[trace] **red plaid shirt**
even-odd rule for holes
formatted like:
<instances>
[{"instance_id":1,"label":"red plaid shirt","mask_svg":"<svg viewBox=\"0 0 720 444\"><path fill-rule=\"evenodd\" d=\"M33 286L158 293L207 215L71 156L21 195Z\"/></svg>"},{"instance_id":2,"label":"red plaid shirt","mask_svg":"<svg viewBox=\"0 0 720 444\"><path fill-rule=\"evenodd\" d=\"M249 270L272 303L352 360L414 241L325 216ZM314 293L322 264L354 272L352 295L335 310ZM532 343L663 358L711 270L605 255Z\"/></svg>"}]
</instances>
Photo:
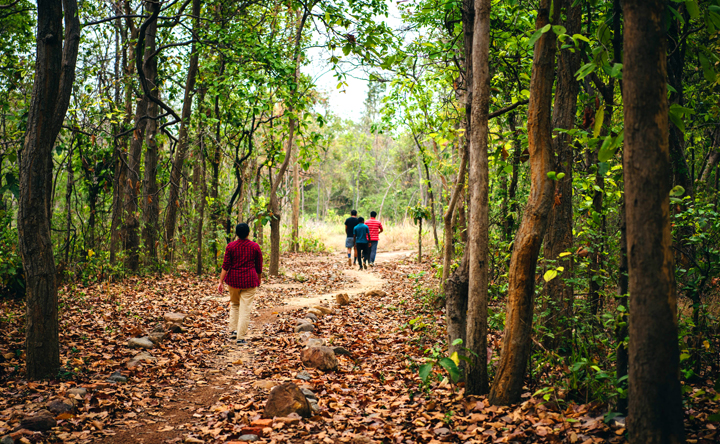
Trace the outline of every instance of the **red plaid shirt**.
<instances>
[{"instance_id":1,"label":"red plaid shirt","mask_svg":"<svg viewBox=\"0 0 720 444\"><path fill-rule=\"evenodd\" d=\"M262 271L263 259L261 250L258 244L247 239L240 239L232 242L227 245L224 257L222 268L228 272L225 278L225 283L234 288L243 289L258 287L260 284L260 278Z\"/></svg>"},{"instance_id":2,"label":"red plaid shirt","mask_svg":"<svg viewBox=\"0 0 720 444\"><path fill-rule=\"evenodd\" d=\"M370 218L370 219L363 222L368 226L370 235L370 241L379 241L379 230L384 229L380 221L374 218Z\"/></svg>"}]
</instances>

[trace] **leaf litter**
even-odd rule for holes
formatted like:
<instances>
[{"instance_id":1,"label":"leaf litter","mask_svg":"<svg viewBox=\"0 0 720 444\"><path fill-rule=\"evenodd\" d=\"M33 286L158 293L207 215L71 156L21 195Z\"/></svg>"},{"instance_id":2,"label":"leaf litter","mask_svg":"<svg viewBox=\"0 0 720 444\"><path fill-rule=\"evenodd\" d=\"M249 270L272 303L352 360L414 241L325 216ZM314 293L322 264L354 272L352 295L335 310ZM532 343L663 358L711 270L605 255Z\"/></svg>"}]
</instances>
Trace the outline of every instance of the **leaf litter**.
<instances>
[{"instance_id":1,"label":"leaf litter","mask_svg":"<svg viewBox=\"0 0 720 444\"><path fill-rule=\"evenodd\" d=\"M384 443L447 442L513 442L618 443L627 441L623 420L603 421L609 406L596 402L584 404L533 396L529 386L522 403L508 407L490 406L484 397L464 396L462 384L453 385L441 373L424 385L416 372L433 347L443 349L444 312L422 295L421 288L438 288L432 265L400 261L380 263L370 271L385 280L381 291L352 294L351 303L317 319L313 336L350 353L338 354L339 370L327 373L303 366L299 355L309 333L294 333L297 320L305 318L308 309L286 305L288 300L351 289L363 284L361 274L345 271L344 258L326 255L290 254L282 257L286 274L264 280L256 302L249 346L240 348L226 339L227 295L216 294L216 276L199 277L181 273L156 277L130 278L118 283L105 283L86 288L74 283L59 291L61 359L63 370L55 381L29 382L23 379L24 306L16 301L2 301L2 327L0 331L0 437L17 430L23 418L36 414L57 399L74 403L72 410L55 415L56 426L45 432L15 431L16 442L231 442L255 434L260 442ZM309 418L261 419L270 388L289 380L317 396L317 411ZM709 418L718 408L713 386L692 389L686 424L689 442L715 442L716 430ZM183 332L175 333L149 351L153 358L128 369L128 364L139 351L128 347L127 340L151 332L169 311L188 314ZM489 343L499 346L500 332L490 332ZM127 383L107 381L115 373L127 378ZM71 394L81 387L85 394Z\"/></svg>"}]
</instances>

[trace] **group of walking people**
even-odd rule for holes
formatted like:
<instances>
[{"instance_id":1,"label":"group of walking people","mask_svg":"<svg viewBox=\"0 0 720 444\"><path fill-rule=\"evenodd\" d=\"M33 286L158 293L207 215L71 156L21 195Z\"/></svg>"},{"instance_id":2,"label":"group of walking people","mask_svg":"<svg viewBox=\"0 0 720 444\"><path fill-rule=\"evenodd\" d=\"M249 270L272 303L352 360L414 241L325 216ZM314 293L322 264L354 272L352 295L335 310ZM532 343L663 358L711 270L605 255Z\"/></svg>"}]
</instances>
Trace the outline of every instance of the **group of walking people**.
<instances>
[{"instance_id":1,"label":"group of walking people","mask_svg":"<svg viewBox=\"0 0 720 444\"><path fill-rule=\"evenodd\" d=\"M358 217L356 210L352 210L350 217L345 220L346 239L345 244L348 256L348 266L352 266L357 262L360 270L367 269L369 263L372 268L374 266L379 239L379 235L384 229L381 222L376 219L377 215L376 211L371 211L369 220L366 220L362 217Z\"/></svg>"}]
</instances>

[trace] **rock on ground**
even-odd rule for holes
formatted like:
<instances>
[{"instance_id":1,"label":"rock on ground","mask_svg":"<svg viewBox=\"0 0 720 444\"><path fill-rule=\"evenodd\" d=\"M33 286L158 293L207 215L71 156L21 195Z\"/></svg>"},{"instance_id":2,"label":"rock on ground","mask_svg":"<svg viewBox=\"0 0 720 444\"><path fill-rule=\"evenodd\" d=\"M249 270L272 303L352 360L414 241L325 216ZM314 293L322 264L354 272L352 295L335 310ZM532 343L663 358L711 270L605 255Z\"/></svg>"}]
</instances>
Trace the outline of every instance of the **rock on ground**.
<instances>
[{"instance_id":1,"label":"rock on ground","mask_svg":"<svg viewBox=\"0 0 720 444\"><path fill-rule=\"evenodd\" d=\"M297 373L296 378L299 379L306 381L310 381L312 378L312 376L306 371L304 370Z\"/></svg>"},{"instance_id":2,"label":"rock on ground","mask_svg":"<svg viewBox=\"0 0 720 444\"><path fill-rule=\"evenodd\" d=\"M177 313L169 312L164 314L164 320L169 323L178 324L183 324L185 320L187 317L187 315L182 313Z\"/></svg>"},{"instance_id":3,"label":"rock on ground","mask_svg":"<svg viewBox=\"0 0 720 444\"><path fill-rule=\"evenodd\" d=\"M309 319L314 322L317 322L319 318L315 314L311 313L307 313L306 316Z\"/></svg>"},{"instance_id":4,"label":"rock on ground","mask_svg":"<svg viewBox=\"0 0 720 444\"><path fill-rule=\"evenodd\" d=\"M78 396L82 398L83 397L87 394L87 389L86 389L82 387L75 387L68 390L67 390L66 394L69 395Z\"/></svg>"},{"instance_id":5,"label":"rock on ground","mask_svg":"<svg viewBox=\"0 0 720 444\"><path fill-rule=\"evenodd\" d=\"M318 338L308 338L306 346L309 347L313 347L324 346L326 345L326 341L324 339Z\"/></svg>"},{"instance_id":6,"label":"rock on ground","mask_svg":"<svg viewBox=\"0 0 720 444\"><path fill-rule=\"evenodd\" d=\"M50 401L47 405L47 409L53 414L57 416L63 413L71 413L75 410L75 406L73 402L69 400L63 399L57 399Z\"/></svg>"},{"instance_id":7,"label":"rock on ground","mask_svg":"<svg viewBox=\"0 0 720 444\"><path fill-rule=\"evenodd\" d=\"M324 314L323 312L315 308L311 308L307 310L308 316L313 315L317 317L318 318L322 317Z\"/></svg>"},{"instance_id":8,"label":"rock on ground","mask_svg":"<svg viewBox=\"0 0 720 444\"><path fill-rule=\"evenodd\" d=\"M307 399L298 386L290 381L273 388L270 393L263 413L263 418L286 417L293 413L303 417L309 417L311 414L311 409Z\"/></svg>"},{"instance_id":9,"label":"rock on ground","mask_svg":"<svg viewBox=\"0 0 720 444\"><path fill-rule=\"evenodd\" d=\"M376 289L365 293L366 296L375 297L384 297L387 295L386 292L381 290Z\"/></svg>"},{"instance_id":10,"label":"rock on ground","mask_svg":"<svg viewBox=\"0 0 720 444\"><path fill-rule=\"evenodd\" d=\"M320 305L316 305L311 308L319 311L324 314L330 314L333 312L331 308Z\"/></svg>"},{"instance_id":11,"label":"rock on ground","mask_svg":"<svg viewBox=\"0 0 720 444\"><path fill-rule=\"evenodd\" d=\"M157 359L147 352L140 352L131 359L127 364L127 369L131 369L139 365L144 362L153 363L157 361Z\"/></svg>"},{"instance_id":12,"label":"rock on ground","mask_svg":"<svg viewBox=\"0 0 720 444\"><path fill-rule=\"evenodd\" d=\"M27 429L27 430L44 432L49 430L57 425L56 421L50 412L46 410L41 410L34 415L27 417L21 420L20 425L20 429Z\"/></svg>"},{"instance_id":13,"label":"rock on ground","mask_svg":"<svg viewBox=\"0 0 720 444\"><path fill-rule=\"evenodd\" d=\"M141 338L132 338L128 340L128 347L132 348L152 349L154 346L153 342L147 337L143 337Z\"/></svg>"},{"instance_id":14,"label":"rock on ground","mask_svg":"<svg viewBox=\"0 0 720 444\"><path fill-rule=\"evenodd\" d=\"M336 303L340 306L345 306L350 304L350 299L348 294L337 294L336 297Z\"/></svg>"},{"instance_id":15,"label":"rock on ground","mask_svg":"<svg viewBox=\"0 0 720 444\"><path fill-rule=\"evenodd\" d=\"M304 366L318 369L325 372L334 371L338 369L338 361L332 349L324 346L319 346L315 347L311 347L301 350L301 359Z\"/></svg>"},{"instance_id":16,"label":"rock on ground","mask_svg":"<svg viewBox=\"0 0 720 444\"><path fill-rule=\"evenodd\" d=\"M303 332L313 332L315 328L313 324L309 323L304 323L300 324L295 327L295 331L296 333Z\"/></svg>"},{"instance_id":17,"label":"rock on ground","mask_svg":"<svg viewBox=\"0 0 720 444\"><path fill-rule=\"evenodd\" d=\"M169 337L169 333L167 332L151 332L147 337L149 340L155 344L159 344L160 343Z\"/></svg>"}]
</instances>

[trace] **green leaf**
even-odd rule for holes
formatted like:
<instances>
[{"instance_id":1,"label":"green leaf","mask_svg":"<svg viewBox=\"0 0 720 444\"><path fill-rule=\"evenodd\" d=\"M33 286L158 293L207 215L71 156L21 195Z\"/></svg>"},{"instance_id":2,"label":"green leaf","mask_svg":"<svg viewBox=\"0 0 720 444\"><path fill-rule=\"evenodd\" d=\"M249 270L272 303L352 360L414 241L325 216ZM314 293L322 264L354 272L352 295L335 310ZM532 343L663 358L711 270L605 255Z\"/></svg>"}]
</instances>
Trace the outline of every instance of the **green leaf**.
<instances>
[{"instance_id":1,"label":"green leaf","mask_svg":"<svg viewBox=\"0 0 720 444\"><path fill-rule=\"evenodd\" d=\"M456 339L452 341L452 345L454 346L461 345L463 342L462 338L456 338Z\"/></svg>"},{"instance_id":2,"label":"green leaf","mask_svg":"<svg viewBox=\"0 0 720 444\"><path fill-rule=\"evenodd\" d=\"M594 125L593 134L595 138L599 137L602 127L604 119L604 110L601 106L596 112Z\"/></svg>"},{"instance_id":3,"label":"green leaf","mask_svg":"<svg viewBox=\"0 0 720 444\"><path fill-rule=\"evenodd\" d=\"M617 78L621 78L621 73L623 66L623 64L619 63L615 63L611 69L610 74L611 77Z\"/></svg>"},{"instance_id":4,"label":"green leaf","mask_svg":"<svg viewBox=\"0 0 720 444\"><path fill-rule=\"evenodd\" d=\"M676 186L672 188L669 194L669 195L673 197L677 197L681 196L685 193L685 189L681 186L680 185L676 185Z\"/></svg>"},{"instance_id":5,"label":"green leaf","mask_svg":"<svg viewBox=\"0 0 720 444\"><path fill-rule=\"evenodd\" d=\"M556 173L553 171L551 171L547 173L547 177L552 180L556 180Z\"/></svg>"},{"instance_id":6,"label":"green leaf","mask_svg":"<svg viewBox=\"0 0 720 444\"><path fill-rule=\"evenodd\" d=\"M552 270L548 270L543 276L543 279L547 282L548 282L556 277L557 277L558 273L557 270L551 269Z\"/></svg>"},{"instance_id":7,"label":"green leaf","mask_svg":"<svg viewBox=\"0 0 720 444\"><path fill-rule=\"evenodd\" d=\"M598 160L601 162L606 162L612 158L615 152L612 142L612 136L607 136L604 141L598 153Z\"/></svg>"},{"instance_id":8,"label":"green leaf","mask_svg":"<svg viewBox=\"0 0 720 444\"><path fill-rule=\"evenodd\" d=\"M690 357L690 355L686 353L684 353L680 355L680 362L682 362L689 359Z\"/></svg>"},{"instance_id":9,"label":"green leaf","mask_svg":"<svg viewBox=\"0 0 720 444\"><path fill-rule=\"evenodd\" d=\"M433 363L427 363L420 366L418 372L420 377L424 384L425 383L427 382L428 375L429 376L433 366Z\"/></svg>"},{"instance_id":10,"label":"green leaf","mask_svg":"<svg viewBox=\"0 0 720 444\"><path fill-rule=\"evenodd\" d=\"M692 19L696 19L700 17L700 13L698 5L696 0L686 0L685 2L686 10L687 8L689 14Z\"/></svg>"},{"instance_id":11,"label":"green leaf","mask_svg":"<svg viewBox=\"0 0 720 444\"><path fill-rule=\"evenodd\" d=\"M551 27L553 31L558 36L566 34L567 31L565 27L560 25L555 25Z\"/></svg>"},{"instance_id":12,"label":"green leaf","mask_svg":"<svg viewBox=\"0 0 720 444\"><path fill-rule=\"evenodd\" d=\"M541 29L537 29L530 38L528 44L528 46L532 48L537 40L541 37L543 33Z\"/></svg>"},{"instance_id":13,"label":"green leaf","mask_svg":"<svg viewBox=\"0 0 720 444\"><path fill-rule=\"evenodd\" d=\"M708 59L704 54L700 53L699 56L700 61L704 77L708 82L715 82L717 75Z\"/></svg>"},{"instance_id":14,"label":"green leaf","mask_svg":"<svg viewBox=\"0 0 720 444\"><path fill-rule=\"evenodd\" d=\"M561 172L556 175L557 180L560 180L564 178L565 177L565 173Z\"/></svg>"},{"instance_id":15,"label":"green leaf","mask_svg":"<svg viewBox=\"0 0 720 444\"><path fill-rule=\"evenodd\" d=\"M597 67L596 63L591 62L584 65L577 71L575 75L578 80L582 79L594 71Z\"/></svg>"},{"instance_id":16,"label":"green leaf","mask_svg":"<svg viewBox=\"0 0 720 444\"><path fill-rule=\"evenodd\" d=\"M569 252L563 252L558 255L558 258L564 257L573 254Z\"/></svg>"},{"instance_id":17,"label":"green leaf","mask_svg":"<svg viewBox=\"0 0 720 444\"><path fill-rule=\"evenodd\" d=\"M438 364L447 370L453 382L458 382L461 377L460 371L456 364L452 359L446 357L439 360Z\"/></svg>"}]
</instances>

